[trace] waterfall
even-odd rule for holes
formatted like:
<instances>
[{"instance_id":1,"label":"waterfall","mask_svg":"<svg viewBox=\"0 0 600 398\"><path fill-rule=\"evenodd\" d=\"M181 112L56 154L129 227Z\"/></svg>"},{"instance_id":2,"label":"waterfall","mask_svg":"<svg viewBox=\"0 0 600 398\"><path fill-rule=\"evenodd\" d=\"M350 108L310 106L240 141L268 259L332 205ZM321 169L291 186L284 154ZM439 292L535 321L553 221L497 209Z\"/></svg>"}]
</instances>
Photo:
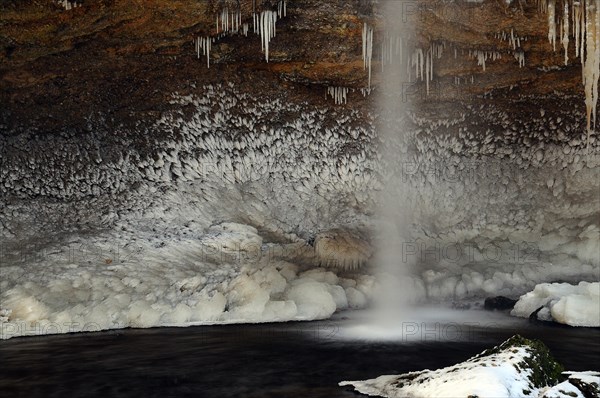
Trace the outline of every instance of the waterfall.
<instances>
[{"instance_id":1,"label":"waterfall","mask_svg":"<svg viewBox=\"0 0 600 398\"><path fill-rule=\"evenodd\" d=\"M406 91L407 76L413 68L417 75L429 85L433 72L433 56L441 56L442 46L433 45L425 50L418 48L403 60L402 52L407 50L407 45L402 45L402 38L411 37L412 27L410 23L397 23L403 20L402 2L384 2L383 7L384 22L387 54L384 58L386 65L381 76L381 83L377 91L377 103L383 121L379 125L379 135L385 144L381 149L385 172L385 187L381 193L380 218L375 261L382 285L375 300L377 326L389 329L393 323L404 317L408 311L408 303L412 300L411 289L404 289L402 285L407 279L411 265L404 261L402 251L404 245L409 239L411 207L408 200L401 170L405 161L405 155L399 153L396 145L403 137L403 131L399 131L397 120L407 114L410 98ZM367 63L372 39L372 29L363 29L363 49ZM400 62L391 62L395 58Z\"/></svg>"}]
</instances>

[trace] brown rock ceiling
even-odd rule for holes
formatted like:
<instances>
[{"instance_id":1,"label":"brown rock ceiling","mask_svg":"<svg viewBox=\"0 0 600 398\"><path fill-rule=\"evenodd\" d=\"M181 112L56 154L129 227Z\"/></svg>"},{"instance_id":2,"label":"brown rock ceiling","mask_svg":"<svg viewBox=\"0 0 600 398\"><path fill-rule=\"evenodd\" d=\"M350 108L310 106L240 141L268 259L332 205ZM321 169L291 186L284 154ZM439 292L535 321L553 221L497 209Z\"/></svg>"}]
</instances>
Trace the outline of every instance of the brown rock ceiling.
<instances>
[{"instance_id":1,"label":"brown rock ceiling","mask_svg":"<svg viewBox=\"0 0 600 398\"><path fill-rule=\"evenodd\" d=\"M7 133L20 126L40 126L44 133L83 123L91 115L103 113L125 123L159 113L168 107L166 99L174 92L190 92L205 83L232 82L251 92L256 78L270 82L274 92L282 88L296 91L300 97L324 102L326 86L332 85L358 88L367 86L361 51L362 22L367 21L375 26L377 42L383 27L379 6L368 0L331 1L315 0L288 0L288 17L277 22L277 35L271 42L271 62L265 63L259 37L250 32L247 37L234 35L225 37L213 44L210 69L206 68L205 61L196 59L193 40L198 35L213 35L216 16L223 6L236 7L236 1L198 0L85 0L82 7L67 11L51 0L4 0L0 5L0 129ZM535 2L514 2L511 6L500 0L486 0L481 4L458 1L421 0L414 3L407 2L410 16L416 22L417 32L412 42L425 48L432 41L445 41L447 49L455 47L460 51L457 60L448 53L436 63L434 80L453 80L455 76L474 77L475 83L456 91L461 96L472 96L495 90L511 95L551 93L556 90L581 96L581 102L572 106L584 108L579 59L574 59L572 44L569 65L564 68L562 47L554 53L548 41L546 16L540 13ZM520 36L529 37L521 44L526 54L526 67L520 69L514 57L506 53L510 48L509 43L494 38L495 33L512 29ZM486 72L466 53L475 49L504 51L502 59L488 62ZM252 32L252 0L240 0L244 22L249 22ZM374 57L374 86L380 85L376 43ZM353 97L351 106L367 106L370 102L359 94ZM275 2L257 0L259 9L273 7ZM544 73L542 67L558 67Z\"/></svg>"}]
</instances>

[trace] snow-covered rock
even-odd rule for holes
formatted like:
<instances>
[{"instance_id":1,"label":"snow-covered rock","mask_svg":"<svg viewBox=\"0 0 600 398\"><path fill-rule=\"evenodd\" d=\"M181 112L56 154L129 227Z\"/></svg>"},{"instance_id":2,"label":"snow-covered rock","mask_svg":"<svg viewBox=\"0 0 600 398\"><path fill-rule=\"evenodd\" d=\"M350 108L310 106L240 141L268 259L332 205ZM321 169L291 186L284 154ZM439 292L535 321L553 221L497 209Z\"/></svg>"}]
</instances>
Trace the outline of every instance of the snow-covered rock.
<instances>
[{"instance_id":1,"label":"snow-covered rock","mask_svg":"<svg viewBox=\"0 0 600 398\"><path fill-rule=\"evenodd\" d=\"M538 313L538 319L552 321L575 326L600 327L600 282L580 282L577 286L566 283L545 283L539 284L530 292L520 297L511 314L520 317L528 317L539 308L543 307Z\"/></svg>"},{"instance_id":2,"label":"snow-covered rock","mask_svg":"<svg viewBox=\"0 0 600 398\"><path fill-rule=\"evenodd\" d=\"M600 372L592 371L585 372L564 372L564 374L569 376L567 380L554 386L543 389L540 395L540 398L581 398L596 397L600 396Z\"/></svg>"},{"instance_id":3,"label":"snow-covered rock","mask_svg":"<svg viewBox=\"0 0 600 398\"><path fill-rule=\"evenodd\" d=\"M436 370L426 370L399 375L388 375L369 380L340 382L340 386L353 386L356 391L367 395L389 397L421 397L425 398L444 397L450 398L461 397L500 398L537 397L542 389L549 385L555 385L559 380L562 368L551 356L547 348L540 342L525 339L519 336L514 336L497 347L488 350L460 364Z\"/></svg>"}]
</instances>

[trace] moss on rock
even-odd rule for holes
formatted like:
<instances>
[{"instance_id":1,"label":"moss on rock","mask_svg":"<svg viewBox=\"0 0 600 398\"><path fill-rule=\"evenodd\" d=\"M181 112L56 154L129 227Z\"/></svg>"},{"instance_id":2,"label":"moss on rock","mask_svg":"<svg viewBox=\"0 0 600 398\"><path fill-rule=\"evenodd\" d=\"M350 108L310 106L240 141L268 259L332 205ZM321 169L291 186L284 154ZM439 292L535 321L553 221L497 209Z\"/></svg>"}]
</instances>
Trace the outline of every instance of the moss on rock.
<instances>
[{"instance_id":1,"label":"moss on rock","mask_svg":"<svg viewBox=\"0 0 600 398\"><path fill-rule=\"evenodd\" d=\"M553 358L545 344L538 340L528 339L516 334L498 346L487 350L475 357L482 358L515 348L525 348L530 355L525 357L522 361L514 366L519 370L530 370L531 374L529 378L533 387L538 388L556 384L564 379L561 375L564 370L563 366Z\"/></svg>"}]
</instances>

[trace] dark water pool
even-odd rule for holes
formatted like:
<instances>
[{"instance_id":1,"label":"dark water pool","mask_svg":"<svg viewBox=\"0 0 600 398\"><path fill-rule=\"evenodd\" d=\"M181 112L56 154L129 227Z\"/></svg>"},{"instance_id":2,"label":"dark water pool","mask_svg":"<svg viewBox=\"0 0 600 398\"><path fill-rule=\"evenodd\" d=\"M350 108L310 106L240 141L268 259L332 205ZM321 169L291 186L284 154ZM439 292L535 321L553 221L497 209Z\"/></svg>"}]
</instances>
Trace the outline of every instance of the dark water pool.
<instances>
[{"instance_id":1,"label":"dark water pool","mask_svg":"<svg viewBox=\"0 0 600 398\"><path fill-rule=\"evenodd\" d=\"M433 333L409 342L373 342L339 339L340 331L349 320L338 319L324 322L126 330L97 333L21 338L0 342L0 392L3 397L182 397L357 397L354 393L337 386L338 381L369 378L381 375L448 366L461 361L518 333L526 337L539 338L547 344L556 358L569 370L600 370L600 329L581 329L530 324L526 321L512 322L509 327L475 328L469 336L458 341L441 341Z\"/></svg>"}]
</instances>

